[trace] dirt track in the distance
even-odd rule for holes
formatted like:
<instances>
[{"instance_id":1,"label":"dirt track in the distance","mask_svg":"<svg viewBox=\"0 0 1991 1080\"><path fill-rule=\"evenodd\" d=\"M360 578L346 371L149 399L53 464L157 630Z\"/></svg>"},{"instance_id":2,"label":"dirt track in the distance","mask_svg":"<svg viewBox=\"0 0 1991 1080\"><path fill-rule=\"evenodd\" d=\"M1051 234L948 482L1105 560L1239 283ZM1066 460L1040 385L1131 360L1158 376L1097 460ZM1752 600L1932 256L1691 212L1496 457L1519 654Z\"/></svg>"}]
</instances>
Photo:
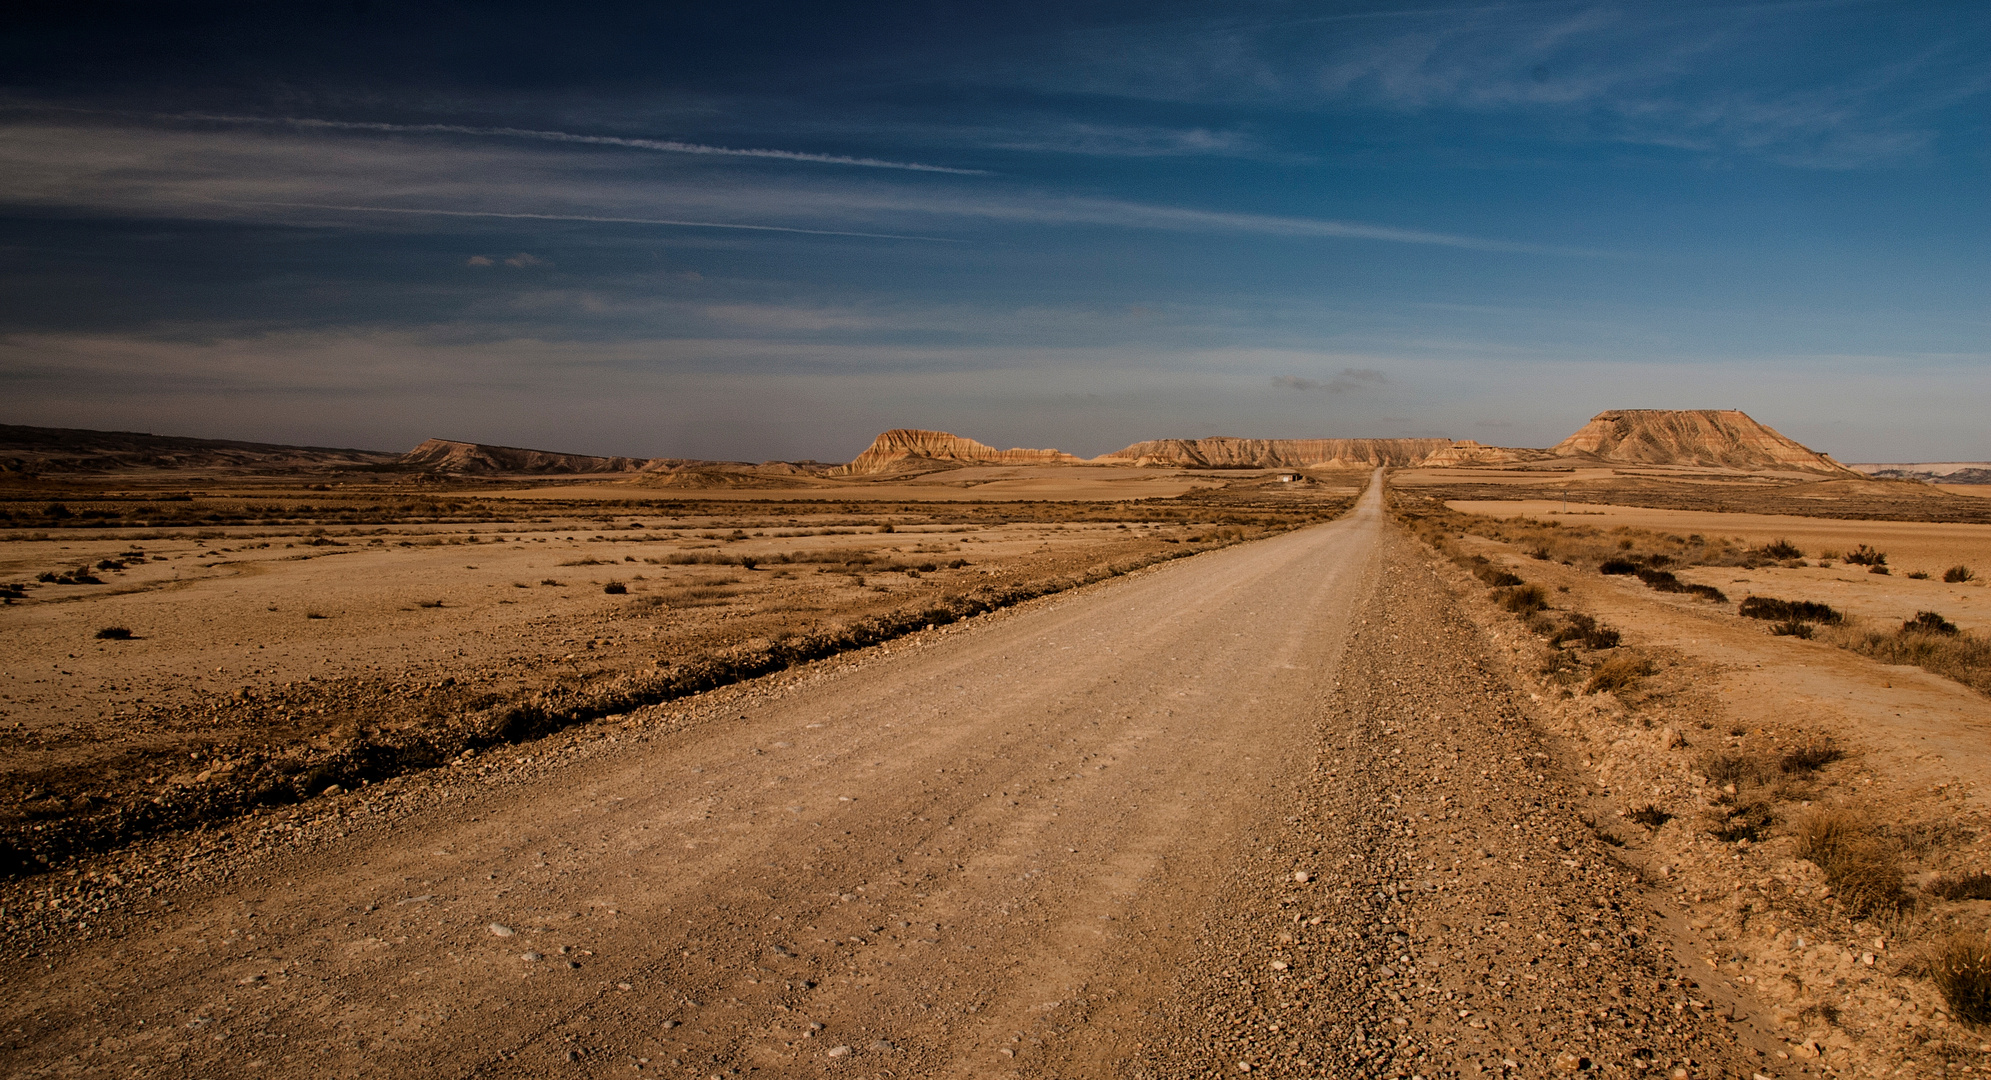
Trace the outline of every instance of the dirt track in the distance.
<instances>
[{"instance_id":1,"label":"dirt track in the distance","mask_svg":"<svg viewBox=\"0 0 1991 1080\"><path fill-rule=\"evenodd\" d=\"M11 958L0 980L0 1072L15 1076L1188 1076L1721 1075L1787 1074L1751 1057L1729 1022L1672 962L1643 895L1580 823L1488 649L1410 543L1385 525L1375 488L1342 520L1168 565L718 698L731 710L688 725L656 717L531 751L541 759L336 795L237 828L305 834L293 846L240 847L223 872L147 900L150 910L99 936Z\"/></svg>"}]
</instances>

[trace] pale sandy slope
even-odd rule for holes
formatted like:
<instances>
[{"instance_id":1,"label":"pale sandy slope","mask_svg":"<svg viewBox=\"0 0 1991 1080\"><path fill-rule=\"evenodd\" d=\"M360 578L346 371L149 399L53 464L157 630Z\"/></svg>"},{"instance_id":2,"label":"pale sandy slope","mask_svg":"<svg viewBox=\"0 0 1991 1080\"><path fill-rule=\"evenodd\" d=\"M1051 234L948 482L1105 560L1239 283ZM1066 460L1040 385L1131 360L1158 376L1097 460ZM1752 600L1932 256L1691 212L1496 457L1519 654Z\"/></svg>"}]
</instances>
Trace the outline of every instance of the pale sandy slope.
<instances>
[{"instance_id":1,"label":"pale sandy slope","mask_svg":"<svg viewBox=\"0 0 1991 1080\"><path fill-rule=\"evenodd\" d=\"M1390 536L1373 490L1347 519L1184 561L859 658L716 695L693 724L652 717L516 749L489 774L469 765L321 801L199 841L180 885L158 873L149 913L9 960L0 1069L8 1075L291 1076L918 1076L1321 1075L1472 1075L1516 1061L1533 1076L1565 1062L1715 1075L1741 1061L1735 1038L1664 954L1644 902L1580 824L1477 636L1405 541Z\"/></svg>"}]
</instances>

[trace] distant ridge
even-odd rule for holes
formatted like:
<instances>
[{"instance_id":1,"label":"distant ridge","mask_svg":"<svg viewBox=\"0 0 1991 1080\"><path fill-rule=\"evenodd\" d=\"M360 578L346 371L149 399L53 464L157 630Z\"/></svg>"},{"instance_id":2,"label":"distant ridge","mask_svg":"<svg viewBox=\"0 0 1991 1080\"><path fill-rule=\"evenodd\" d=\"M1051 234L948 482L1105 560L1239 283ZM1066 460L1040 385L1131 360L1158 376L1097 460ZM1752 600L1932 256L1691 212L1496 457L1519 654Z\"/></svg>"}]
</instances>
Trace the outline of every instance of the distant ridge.
<instances>
[{"instance_id":1,"label":"distant ridge","mask_svg":"<svg viewBox=\"0 0 1991 1080\"><path fill-rule=\"evenodd\" d=\"M722 461L578 454L433 438L402 454L346 448L308 447L91 430L0 425L0 474L21 477L44 473L191 470L285 473L346 470L437 475L623 477L649 486L683 488L773 488L821 485L836 477L906 476L972 465L1108 465L1200 469L1405 468L1572 462L1803 472L1847 479L1862 477L1966 483L1991 482L1991 462L1846 466L1789 438L1738 410L1631 410L1602 411L1572 435L1547 450L1490 446L1445 438L1267 439L1219 437L1146 440L1089 460L1057 449L999 448L947 432L921 429L886 430L850 463Z\"/></svg>"},{"instance_id":2,"label":"distant ridge","mask_svg":"<svg viewBox=\"0 0 1991 1080\"><path fill-rule=\"evenodd\" d=\"M0 425L0 473L86 473L138 470L221 469L243 471L285 471L348 468L376 468L394 463L398 454L349 448L311 447L167 436L138 432Z\"/></svg>"},{"instance_id":3,"label":"distant ridge","mask_svg":"<svg viewBox=\"0 0 1991 1080\"><path fill-rule=\"evenodd\" d=\"M471 474L501 473L574 474L631 472L643 470L653 459L581 455L432 438L399 457L398 464L408 468L429 471Z\"/></svg>"},{"instance_id":4,"label":"distant ridge","mask_svg":"<svg viewBox=\"0 0 1991 1080\"><path fill-rule=\"evenodd\" d=\"M1847 468L1877 479L1900 479L1945 484L1980 485L1991 484L1991 462L1926 462L1922 463L1848 463Z\"/></svg>"},{"instance_id":5,"label":"distant ridge","mask_svg":"<svg viewBox=\"0 0 1991 1080\"><path fill-rule=\"evenodd\" d=\"M1548 450L1550 456L1586 458L1628 464L1722 467L1746 470L1787 469L1845 475L1853 472L1823 453L1815 452L1737 410L1631 410L1602 411L1576 432Z\"/></svg>"},{"instance_id":6,"label":"distant ridge","mask_svg":"<svg viewBox=\"0 0 1991 1080\"><path fill-rule=\"evenodd\" d=\"M919 471L970 464L1078 464L1083 460L1074 455L1056 450L1024 449L1003 450L946 432L917 429L892 429L877 436L869 447L840 471L848 475L872 475L890 472Z\"/></svg>"},{"instance_id":7,"label":"distant ridge","mask_svg":"<svg viewBox=\"0 0 1991 1080\"><path fill-rule=\"evenodd\" d=\"M1452 448L1453 440L1442 438L1408 439L1249 439L1219 436L1196 439L1168 439L1140 442L1093 460L1100 462L1190 468L1270 468L1412 466L1424 463L1431 455Z\"/></svg>"}]
</instances>

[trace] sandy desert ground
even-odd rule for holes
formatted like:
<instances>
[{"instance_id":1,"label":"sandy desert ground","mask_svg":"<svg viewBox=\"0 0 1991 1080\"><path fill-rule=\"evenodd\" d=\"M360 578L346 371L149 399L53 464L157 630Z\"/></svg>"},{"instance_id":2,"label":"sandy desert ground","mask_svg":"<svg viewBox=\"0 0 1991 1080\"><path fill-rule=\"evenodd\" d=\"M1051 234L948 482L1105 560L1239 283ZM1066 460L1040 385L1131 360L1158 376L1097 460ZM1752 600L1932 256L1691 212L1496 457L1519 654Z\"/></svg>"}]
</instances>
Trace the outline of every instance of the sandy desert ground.
<instances>
[{"instance_id":1,"label":"sandy desert ground","mask_svg":"<svg viewBox=\"0 0 1991 1080\"><path fill-rule=\"evenodd\" d=\"M1935 610L1964 627L1991 633L1991 525L1925 522L1849 521L1783 515L1729 514L1589 504L1564 512L1562 503L1543 500L1508 501L1451 501L1447 505L1462 512L1507 518L1525 517L1602 528L1629 527L1676 534L1732 537L1748 547L1786 541L1801 548L1812 565L1800 568L1770 564L1747 569L1709 567L1683 571L1683 579L1713 585L1739 598L1753 594L1823 602L1855 616L1900 622L1926 610ZM1873 574L1866 567L1845 565L1843 555L1864 543L1888 555L1890 574ZM1945 570L1957 565L1969 566L1978 576L1967 584L1942 581ZM1815 565L1828 552L1842 557L1830 566ZM1921 580L1907 576L1914 571L1929 575Z\"/></svg>"},{"instance_id":2,"label":"sandy desert ground","mask_svg":"<svg viewBox=\"0 0 1991 1080\"><path fill-rule=\"evenodd\" d=\"M1206 502L835 502L585 501L514 498L424 505L365 490L330 501L321 493L207 488L194 505L212 504L225 524L199 529L74 528L16 532L0 549L0 578L22 593L1 612L11 647L0 664L0 832L13 860L44 861L187 821L437 763L463 750L706 688L1127 570L1332 516L1351 501L1358 477L1259 494L1253 482Z\"/></svg>"}]
</instances>

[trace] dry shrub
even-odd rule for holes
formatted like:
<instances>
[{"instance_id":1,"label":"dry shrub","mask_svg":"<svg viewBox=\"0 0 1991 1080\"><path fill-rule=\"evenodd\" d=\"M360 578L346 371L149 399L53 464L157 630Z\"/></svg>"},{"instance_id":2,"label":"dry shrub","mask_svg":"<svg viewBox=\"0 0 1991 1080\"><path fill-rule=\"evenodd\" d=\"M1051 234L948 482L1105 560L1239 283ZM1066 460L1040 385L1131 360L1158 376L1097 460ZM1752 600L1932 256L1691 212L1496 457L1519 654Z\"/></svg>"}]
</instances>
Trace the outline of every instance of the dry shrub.
<instances>
[{"instance_id":1,"label":"dry shrub","mask_svg":"<svg viewBox=\"0 0 1991 1080\"><path fill-rule=\"evenodd\" d=\"M1928 958L1928 967L1933 981L1956 1017L1970 1023L1991 1023L1991 948L1980 935L1959 933L1953 935Z\"/></svg>"},{"instance_id":2,"label":"dry shrub","mask_svg":"<svg viewBox=\"0 0 1991 1080\"><path fill-rule=\"evenodd\" d=\"M1966 565L1960 564L1946 569L1943 576L1943 582L1955 584L1966 583L1976 578L1974 572Z\"/></svg>"},{"instance_id":3,"label":"dry shrub","mask_svg":"<svg viewBox=\"0 0 1991 1080\"><path fill-rule=\"evenodd\" d=\"M627 593L627 588L625 584L617 582L612 582L605 585L603 590L605 594L614 595L622 595Z\"/></svg>"},{"instance_id":4,"label":"dry shrub","mask_svg":"<svg viewBox=\"0 0 1991 1080\"><path fill-rule=\"evenodd\" d=\"M1476 566L1474 570L1475 575L1488 585L1496 587L1511 587L1523 585L1525 580L1510 572L1490 565Z\"/></svg>"},{"instance_id":5,"label":"dry shrub","mask_svg":"<svg viewBox=\"0 0 1991 1080\"><path fill-rule=\"evenodd\" d=\"M1563 615L1560 625L1552 626L1545 634L1552 644L1559 645L1572 641L1580 642L1584 647L1598 650L1616 648L1620 642L1620 635L1618 631L1599 624L1594 618L1582 613L1570 612Z\"/></svg>"},{"instance_id":6,"label":"dry shrub","mask_svg":"<svg viewBox=\"0 0 1991 1080\"><path fill-rule=\"evenodd\" d=\"M1929 611L1920 611L1911 619L1904 621L1900 631L1905 634L1917 633L1932 634L1948 637L1957 636L1960 632L1958 627L1937 612Z\"/></svg>"},{"instance_id":7,"label":"dry shrub","mask_svg":"<svg viewBox=\"0 0 1991 1080\"><path fill-rule=\"evenodd\" d=\"M1716 839L1731 843L1742 840L1754 842L1763 839L1774 821L1774 815L1769 804L1762 800L1749 800L1718 810L1716 819L1707 830Z\"/></svg>"},{"instance_id":8,"label":"dry shrub","mask_svg":"<svg viewBox=\"0 0 1991 1080\"><path fill-rule=\"evenodd\" d=\"M1865 544L1860 544L1851 552L1844 555L1844 561L1850 565L1856 565L1872 567L1884 567L1887 562L1886 554Z\"/></svg>"},{"instance_id":9,"label":"dry shrub","mask_svg":"<svg viewBox=\"0 0 1991 1080\"><path fill-rule=\"evenodd\" d=\"M1636 564L1627 559L1620 557L1613 557L1603 561L1599 565L1599 573L1606 575L1629 575L1635 573L1638 568Z\"/></svg>"},{"instance_id":10,"label":"dry shrub","mask_svg":"<svg viewBox=\"0 0 1991 1080\"><path fill-rule=\"evenodd\" d=\"M1518 585L1503 592L1500 598L1501 605L1508 611L1524 615L1544 610L1547 606L1546 594L1538 585Z\"/></svg>"},{"instance_id":11,"label":"dry shrub","mask_svg":"<svg viewBox=\"0 0 1991 1080\"><path fill-rule=\"evenodd\" d=\"M1830 736L1820 736L1807 739L1803 742L1784 751L1778 758L1778 767L1784 774L1807 775L1832 762L1840 760L1845 756L1844 752Z\"/></svg>"},{"instance_id":12,"label":"dry shrub","mask_svg":"<svg viewBox=\"0 0 1991 1080\"><path fill-rule=\"evenodd\" d=\"M1763 596L1750 596L1743 600L1737 612L1742 617L1764 620L1808 622L1835 625L1843 622L1843 614L1828 605L1810 601L1789 601Z\"/></svg>"},{"instance_id":13,"label":"dry shrub","mask_svg":"<svg viewBox=\"0 0 1991 1080\"><path fill-rule=\"evenodd\" d=\"M131 640L134 635L130 629L122 626L110 626L99 629L95 634L95 638L101 640Z\"/></svg>"},{"instance_id":14,"label":"dry shrub","mask_svg":"<svg viewBox=\"0 0 1991 1080\"><path fill-rule=\"evenodd\" d=\"M1651 830L1657 830L1673 818L1673 815L1651 803L1631 811L1626 815L1629 820Z\"/></svg>"},{"instance_id":15,"label":"dry shrub","mask_svg":"<svg viewBox=\"0 0 1991 1080\"><path fill-rule=\"evenodd\" d=\"M1819 808L1799 823L1797 829L1798 855L1820 866L1841 904L1855 916L1900 908L1904 879L1895 850L1876 836L1870 822L1861 814L1842 808Z\"/></svg>"},{"instance_id":16,"label":"dry shrub","mask_svg":"<svg viewBox=\"0 0 1991 1080\"><path fill-rule=\"evenodd\" d=\"M1760 783L1770 778L1771 770L1767 762L1752 755L1740 753L1720 753L1707 755L1700 763L1699 771L1717 786L1730 785L1742 785Z\"/></svg>"},{"instance_id":17,"label":"dry shrub","mask_svg":"<svg viewBox=\"0 0 1991 1080\"><path fill-rule=\"evenodd\" d=\"M1640 569L1636 571L1637 578L1655 591L1691 595L1717 603L1727 603L1727 596L1715 586L1683 583L1670 571L1650 569ZM1663 557L1655 557L1655 561L1664 561Z\"/></svg>"},{"instance_id":18,"label":"dry shrub","mask_svg":"<svg viewBox=\"0 0 1991 1080\"><path fill-rule=\"evenodd\" d=\"M1634 686L1638 679L1655 674L1657 669L1648 658L1627 652L1613 655L1595 667L1585 688L1585 693L1594 693L1602 691L1620 691Z\"/></svg>"},{"instance_id":19,"label":"dry shrub","mask_svg":"<svg viewBox=\"0 0 1991 1080\"><path fill-rule=\"evenodd\" d=\"M1991 900L1991 873L1979 871L1969 874L1940 877L1930 883L1924 891L1934 898L1951 901L1970 900Z\"/></svg>"},{"instance_id":20,"label":"dry shrub","mask_svg":"<svg viewBox=\"0 0 1991 1080\"><path fill-rule=\"evenodd\" d=\"M1754 550L1753 554L1763 558L1779 561L1801 559L1803 555L1803 551L1785 539L1780 539Z\"/></svg>"},{"instance_id":21,"label":"dry shrub","mask_svg":"<svg viewBox=\"0 0 1991 1080\"><path fill-rule=\"evenodd\" d=\"M1807 623L1795 620L1789 620L1772 625L1771 631L1774 636L1789 636L1807 640L1813 638L1815 634L1813 627Z\"/></svg>"}]
</instances>

